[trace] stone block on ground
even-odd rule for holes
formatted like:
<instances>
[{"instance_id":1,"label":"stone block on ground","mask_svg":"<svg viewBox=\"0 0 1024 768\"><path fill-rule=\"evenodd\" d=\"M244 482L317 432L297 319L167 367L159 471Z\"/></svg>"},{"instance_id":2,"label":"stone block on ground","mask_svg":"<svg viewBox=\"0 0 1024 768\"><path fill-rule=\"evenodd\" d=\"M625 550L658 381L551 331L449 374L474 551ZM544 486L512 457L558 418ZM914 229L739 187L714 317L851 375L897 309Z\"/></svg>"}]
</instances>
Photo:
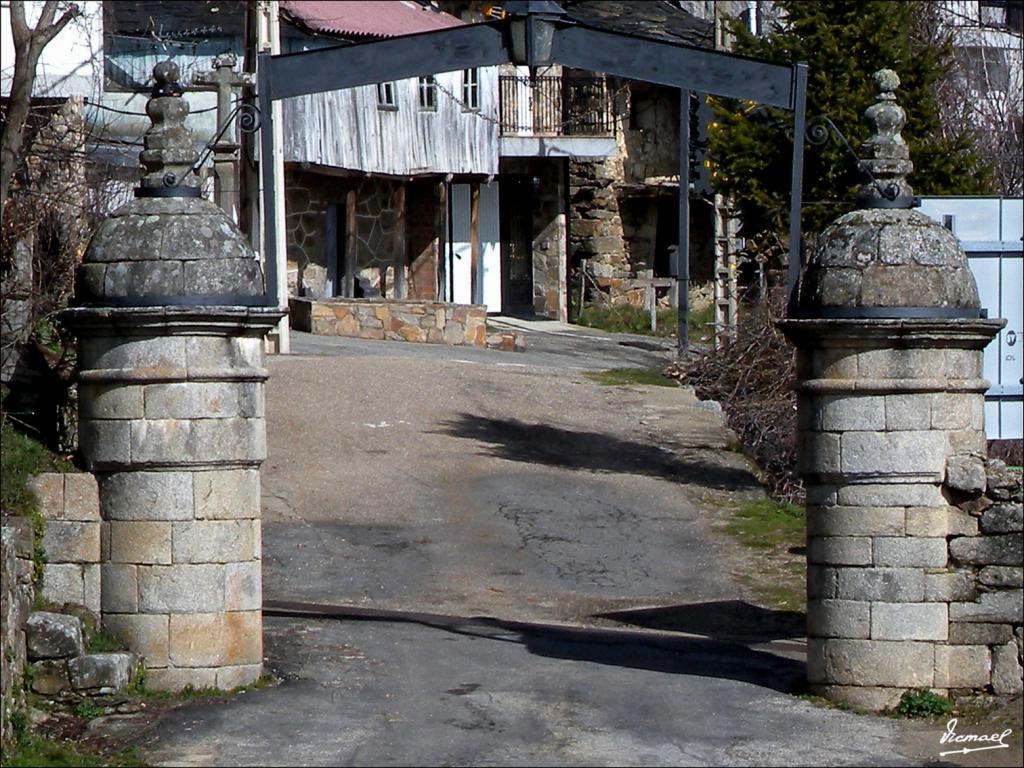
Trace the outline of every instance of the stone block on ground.
<instances>
[{"instance_id":1,"label":"stone block on ground","mask_svg":"<svg viewBox=\"0 0 1024 768\"><path fill-rule=\"evenodd\" d=\"M113 652L81 655L68 661L68 671L72 687L78 692L93 692L101 694L110 694L120 692L128 686L139 667L139 659L135 654L126 652Z\"/></svg>"},{"instance_id":2,"label":"stone block on ground","mask_svg":"<svg viewBox=\"0 0 1024 768\"><path fill-rule=\"evenodd\" d=\"M83 637L82 622L78 617L43 611L38 611L31 613L25 625L27 649L30 659L44 659L63 658L80 655L83 650Z\"/></svg>"},{"instance_id":3,"label":"stone block on ground","mask_svg":"<svg viewBox=\"0 0 1024 768\"><path fill-rule=\"evenodd\" d=\"M49 696L58 694L71 687L68 675L67 662L63 659L51 659L49 660L41 660L34 663L34 673L32 677L31 689L38 694Z\"/></svg>"}]
</instances>

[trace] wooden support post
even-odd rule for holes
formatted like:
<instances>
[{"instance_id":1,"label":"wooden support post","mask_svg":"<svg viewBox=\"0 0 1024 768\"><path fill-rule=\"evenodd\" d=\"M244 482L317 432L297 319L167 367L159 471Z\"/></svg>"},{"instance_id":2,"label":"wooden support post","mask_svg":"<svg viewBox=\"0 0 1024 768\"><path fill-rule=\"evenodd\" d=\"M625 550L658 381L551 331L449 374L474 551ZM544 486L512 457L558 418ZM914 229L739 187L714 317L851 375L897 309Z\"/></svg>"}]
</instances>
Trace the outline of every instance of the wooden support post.
<instances>
[{"instance_id":1,"label":"wooden support post","mask_svg":"<svg viewBox=\"0 0 1024 768\"><path fill-rule=\"evenodd\" d=\"M435 213L435 231L437 235L437 263L435 293L436 298L440 301L448 299L447 288L447 262L446 257L448 245L447 227L448 221L448 201L447 197L448 187L446 182L438 182Z\"/></svg>"},{"instance_id":2,"label":"wooden support post","mask_svg":"<svg viewBox=\"0 0 1024 768\"><path fill-rule=\"evenodd\" d=\"M470 258L471 280L471 303L482 303L482 269L480 269L479 206L480 188L479 183L473 183L471 187L470 210Z\"/></svg>"},{"instance_id":3,"label":"wooden support post","mask_svg":"<svg viewBox=\"0 0 1024 768\"><path fill-rule=\"evenodd\" d=\"M392 298L399 299L407 299L407 287L405 271L408 262L407 253L407 227L406 184L400 184L395 194L396 234L393 257L394 281L392 291Z\"/></svg>"},{"instance_id":4,"label":"wooden support post","mask_svg":"<svg viewBox=\"0 0 1024 768\"><path fill-rule=\"evenodd\" d=\"M677 252L678 258L678 273L677 277L678 289L677 326L678 337L677 356L682 357L689 349L688 326L689 302L689 155L690 133L690 90L680 87L679 184L679 196L678 201L679 215Z\"/></svg>"},{"instance_id":5,"label":"wooden support post","mask_svg":"<svg viewBox=\"0 0 1024 768\"><path fill-rule=\"evenodd\" d=\"M357 204L357 190L350 190L346 195L346 244L344 258L345 269L343 287L343 295L347 298L355 298L355 289L358 239Z\"/></svg>"}]
</instances>

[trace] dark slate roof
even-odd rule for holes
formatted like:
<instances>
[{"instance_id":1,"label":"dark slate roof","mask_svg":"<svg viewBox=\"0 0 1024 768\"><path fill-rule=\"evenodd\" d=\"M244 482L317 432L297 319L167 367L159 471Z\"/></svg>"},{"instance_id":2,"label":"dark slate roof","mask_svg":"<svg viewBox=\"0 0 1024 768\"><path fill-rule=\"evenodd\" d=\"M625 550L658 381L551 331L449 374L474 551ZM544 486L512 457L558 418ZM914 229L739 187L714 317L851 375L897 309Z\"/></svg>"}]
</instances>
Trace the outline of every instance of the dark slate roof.
<instances>
[{"instance_id":1,"label":"dark slate roof","mask_svg":"<svg viewBox=\"0 0 1024 768\"><path fill-rule=\"evenodd\" d=\"M714 23L698 18L667 0L561 0L561 4L570 18L584 25L603 30L631 34L704 48L714 48Z\"/></svg>"}]
</instances>

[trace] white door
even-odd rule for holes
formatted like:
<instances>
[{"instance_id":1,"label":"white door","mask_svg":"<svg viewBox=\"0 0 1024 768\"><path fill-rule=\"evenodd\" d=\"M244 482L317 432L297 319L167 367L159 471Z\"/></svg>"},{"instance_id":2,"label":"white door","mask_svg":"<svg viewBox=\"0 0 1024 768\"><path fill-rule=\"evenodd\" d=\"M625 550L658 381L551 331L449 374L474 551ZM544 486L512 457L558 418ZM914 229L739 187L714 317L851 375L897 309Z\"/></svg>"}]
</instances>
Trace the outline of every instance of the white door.
<instances>
[{"instance_id":1,"label":"white door","mask_svg":"<svg viewBox=\"0 0 1024 768\"><path fill-rule=\"evenodd\" d=\"M488 312L500 312L502 308L501 257L500 234L499 185L496 180L480 186L479 205L479 237L482 281L479 302L485 304Z\"/></svg>"},{"instance_id":2,"label":"white door","mask_svg":"<svg viewBox=\"0 0 1024 768\"><path fill-rule=\"evenodd\" d=\"M450 250L449 273L451 277L452 290L451 301L455 303L466 304L473 302L471 281L472 277L470 232L471 187L467 184L452 184L449 199L452 227Z\"/></svg>"}]
</instances>

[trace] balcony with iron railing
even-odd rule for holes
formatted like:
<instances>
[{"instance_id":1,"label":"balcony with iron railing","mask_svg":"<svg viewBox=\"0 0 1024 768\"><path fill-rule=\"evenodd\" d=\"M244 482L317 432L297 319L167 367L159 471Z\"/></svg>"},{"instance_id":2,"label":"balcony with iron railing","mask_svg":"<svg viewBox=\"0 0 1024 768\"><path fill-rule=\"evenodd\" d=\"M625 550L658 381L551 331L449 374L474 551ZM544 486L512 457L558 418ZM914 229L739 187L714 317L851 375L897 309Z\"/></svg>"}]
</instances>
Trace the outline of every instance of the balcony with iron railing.
<instances>
[{"instance_id":1,"label":"balcony with iron railing","mask_svg":"<svg viewBox=\"0 0 1024 768\"><path fill-rule=\"evenodd\" d=\"M500 131L502 137L581 137L608 138L615 136L615 124L612 99L606 80L602 77L573 75L549 76L501 75L499 79Z\"/></svg>"}]
</instances>

